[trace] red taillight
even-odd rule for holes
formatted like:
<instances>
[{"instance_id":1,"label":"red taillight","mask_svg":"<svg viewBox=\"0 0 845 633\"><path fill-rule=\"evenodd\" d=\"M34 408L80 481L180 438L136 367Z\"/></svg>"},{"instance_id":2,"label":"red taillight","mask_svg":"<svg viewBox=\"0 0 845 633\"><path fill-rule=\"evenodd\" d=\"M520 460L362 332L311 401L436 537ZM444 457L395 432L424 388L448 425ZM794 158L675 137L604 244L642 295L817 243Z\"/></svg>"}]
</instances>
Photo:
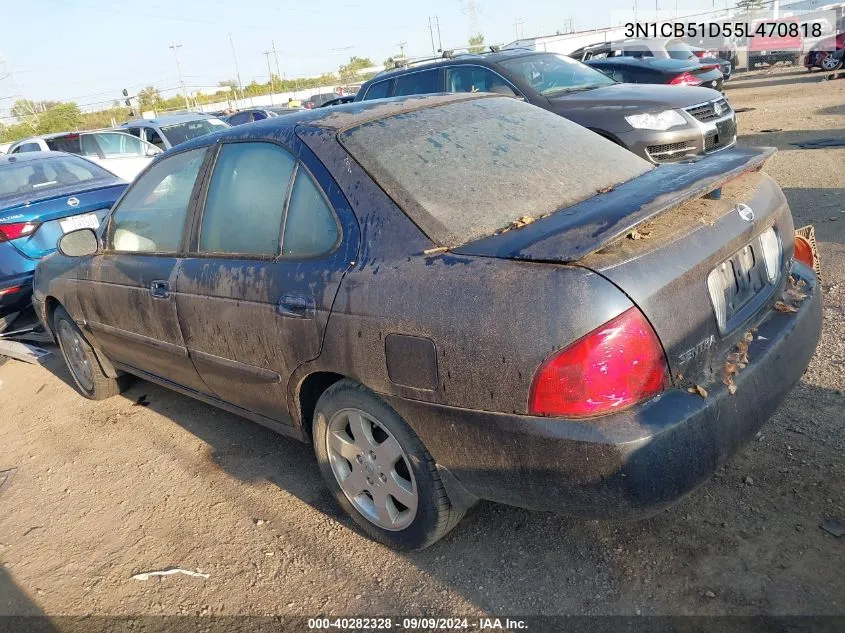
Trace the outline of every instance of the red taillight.
<instances>
[{"instance_id":1,"label":"red taillight","mask_svg":"<svg viewBox=\"0 0 845 633\"><path fill-rule=\"evenodd\" d=\"M12 240L32 234L38 227L38 223L26 222L24 223L0 224L0 242Z\"/></svg>"},{"instance_id":2,"label":"red taillight","mask_svg":"<svg viewBox=\"0 0 845 633\"><path fill-rule=\"evenodd\" d=\"M688 72L684 72L671 80L668 84L674 85L697 86L701 84L700 80Z\"/></svg>"},{"instance_id":3,"label":"red taillight","mask_svg":"<svg viewBox=\"0 0 845 633\"><path fill-rule=\"evenodd\" d=\"M811 268L814 268L815 264L815 257L811 243L806 239L800 236L795 236L794 243L794 258Z\"/></svg>"},{"instance_id":4,"label":"red taillight","mask_svg":"<svg viewBox=\"0 0 845 633\"><path fill-rule=\"evenodd\" d=\"M662 347L652 327L638 309L634 307L583 337L544 362L534 376L529 397L529 414L536 415L581 418L615 412L647 399L662 392L668 384L668 371Z\"/></svg>"},{"instance_id":5,"label":"red taillight","mask_svg":"<svg viewBox=\"0 0 845 633\"><path fill-rule=\"evenodd\" d=\"M694 55L698 58L702 58L706 56L707 56L708 51L693 51Z\"/></svg>"},{"instance_id":6,"label":"red taillight","mask_svg":"<svg viewBox=\"0 0 845 633\"><path fill-rule=\"evenodd\" d=\"M0 297L16 293L23 289L23 287L9 287L11 288L0 289Z\"/></svg>"}]
</instances>

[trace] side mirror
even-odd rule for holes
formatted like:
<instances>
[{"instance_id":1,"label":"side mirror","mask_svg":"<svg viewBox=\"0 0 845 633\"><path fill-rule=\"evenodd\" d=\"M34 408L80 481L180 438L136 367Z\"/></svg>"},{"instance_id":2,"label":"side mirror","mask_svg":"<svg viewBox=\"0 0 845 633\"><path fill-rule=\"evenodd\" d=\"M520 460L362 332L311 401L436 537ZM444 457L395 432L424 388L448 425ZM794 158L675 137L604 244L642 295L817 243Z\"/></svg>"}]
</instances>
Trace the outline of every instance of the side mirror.
<instances>
[{"instance_id":1,"label":"side mirror","mask_svg":"<svg viewBox=\"0 0 845 633\"><path fill-rule=\"evenodd\" d=\"M99 243L96 233L91 229L86 228L73 231L66 234L61 237L58 242L58 249L60 253L68 257L82 257L96 254L99 250Z\"/></svg>"},{"instance_id":2,"label":"side mirror","mask_svg":"<svg viewBox=\"0 0 845 633\"><path fill-rule=\"evenodd\" d=\"M145 156L148 157L153 157L163 152L160 148L153 146L145 148Z\"/></svg>"}]
</instances>

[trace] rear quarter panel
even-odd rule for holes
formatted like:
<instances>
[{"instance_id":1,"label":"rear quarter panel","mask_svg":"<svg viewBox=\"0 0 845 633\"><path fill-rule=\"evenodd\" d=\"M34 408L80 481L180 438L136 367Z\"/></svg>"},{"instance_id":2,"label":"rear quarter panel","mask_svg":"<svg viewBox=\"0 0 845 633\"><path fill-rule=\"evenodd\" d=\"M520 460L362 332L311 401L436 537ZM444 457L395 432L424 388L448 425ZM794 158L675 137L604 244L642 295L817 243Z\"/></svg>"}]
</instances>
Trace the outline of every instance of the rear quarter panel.
<instances>
[{"instance_id":1,"label":"rear quarter panel","mask_svg":"<svg viewBox=\"0 0 845 633\"><path fill-rule=\"evenodd\" d=\"M339 289L328 324L320 358L299 368L291 380L292 398L300 382L313 371L332 371L354 379L377 392L464 408L525 414L532 376L544 359L631 306L631 301L602 277L579 267L504 260L490 257L460 256L448 253L424 254L434 245L342 149L332 132L316 132L300 135L334 175L359 219L362 249ZM389 379L384 340L392 333L431 339L436 349L436 388L424 389L396 384Z\"/></svg>"}]
</instances>

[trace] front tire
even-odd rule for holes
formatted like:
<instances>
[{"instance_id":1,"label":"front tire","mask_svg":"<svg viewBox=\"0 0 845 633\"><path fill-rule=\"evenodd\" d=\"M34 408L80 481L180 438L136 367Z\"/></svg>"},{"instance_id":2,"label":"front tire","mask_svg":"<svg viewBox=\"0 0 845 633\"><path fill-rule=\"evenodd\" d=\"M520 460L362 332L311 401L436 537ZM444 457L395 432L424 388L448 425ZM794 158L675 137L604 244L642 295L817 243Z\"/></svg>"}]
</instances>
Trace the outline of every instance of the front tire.
<instances>
[{"instance_id":1,"label":"front tire","mask_svg":"<svg viewBox=\"0 0 845 633\"><path fill-rule=\"evenodd\" d=\"M68 313L63 307L59 306L55 311L53 317L53 331L69 371L79 392L85 397L92 400L102 400L119 394L121 389L117 379L111 378L104 373L93 349Z\"/></svg>"},{"instance_id":2,"label":"front tire","mask_svg":"<svg viewBox=\"0 0 845 633\"><path fill-rule=\"evenodd\" d=\"M426 548L440 539L460 521L465 511L451 506L433 459L415 433L395 411L375 394L356 382L346 379L334 384L322 394L316 405L312 427L315 452L323 477L336 500L369 537L396 550L418 550Z\"/></svg>"}]
</instances>

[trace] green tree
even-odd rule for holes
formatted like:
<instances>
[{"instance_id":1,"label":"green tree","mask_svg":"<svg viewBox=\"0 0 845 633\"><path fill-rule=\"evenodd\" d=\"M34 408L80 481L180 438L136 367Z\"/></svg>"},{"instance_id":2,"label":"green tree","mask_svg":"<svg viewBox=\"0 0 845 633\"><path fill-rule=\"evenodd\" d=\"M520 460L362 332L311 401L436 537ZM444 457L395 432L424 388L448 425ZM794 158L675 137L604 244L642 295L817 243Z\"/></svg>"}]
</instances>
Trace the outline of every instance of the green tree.
<instances>
[{"instance_id":1,"label":"green tree","mask_svg":"<svg viewBox=\"0 0 845 633\"><path fill-rule=\"evenodd\" d=\"M146 110L155 109L156 107L162 100L159 90L152 86L148 86L137 93L137 97L139 106L142 111Z\"/></svg>"},{"instance_id":2,"label":"green tree","mask_svg":"<svg viewBox=\"0 0 845 633\"><path fill-rule=\"evenodd\" d=\"M234 90L238 89L238 82L233 79L223 80L218 82L218 86L223 87L228 87Z\"/></svg>"},{"instance_id":3,"label":"green tree","mask_svg":"<svg viewBox=\"0 0 845 633\"><path fill-rule=\"evenodd\" d=\"M354 81L359 75L361 70L372 67L375 65L370 58L354 56L350 58L349 63L340 66L338 73L342 82L347 82Z\"/></svg>"},{"instance_id":4,"label":"green tree","mask_svg":"<svg viewBox=\"0 0 845 633\"><path fill-rule=\"evenodd\" d=\"M71 102L69 103L61 103L52 107L45 112L40 114L37 130L39 134L77 130L82 122L82 114L76 103Z\"/></svg>"},{"instance_id":5,"label":"green tree","mask_svg":"<svg viewBox=\"0 0 845 633\"><path fill-rule=\"evenodd\" d=\"M468 41L469 45L468 51L471 53L480 53L484 51L484 46L485 37L481 32L475 35L470 37Z\"/></svg>"},{"instance_id":6,"label":"green tree","mask_svg":"<svg viewBox=\"0 0 845 633\"><path fill-rule=\"evenodd\" d=\"M735 6L739 14L747 14L753 17L763 12L766 7L770 4L767 0L738 0Z\"/></svg>"}]
</instances>

